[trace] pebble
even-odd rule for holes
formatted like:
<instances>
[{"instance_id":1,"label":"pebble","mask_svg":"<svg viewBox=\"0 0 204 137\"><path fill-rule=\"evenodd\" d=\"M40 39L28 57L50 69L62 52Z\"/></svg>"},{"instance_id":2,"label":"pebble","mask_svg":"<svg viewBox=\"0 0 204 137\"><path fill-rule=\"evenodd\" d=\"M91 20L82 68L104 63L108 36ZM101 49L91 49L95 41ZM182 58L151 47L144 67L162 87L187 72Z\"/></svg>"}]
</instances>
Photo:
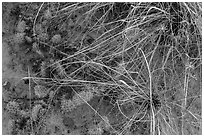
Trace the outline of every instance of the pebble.
<instances>
[{"instance_id":1,"label":"pebble","mask_svg":"<svg viewBox=\"0 0 204 137\"><path fill-rule=\"evenodd\" d=\"M44 18L48 20L48 19L52 18L52 14L50 10L48 9L47 9L44 14Z\"/></svg>"},{"instance_id":2,"label":"pebble","mask_svg":"<svg viewBox=\"0 0 204 137\"><path fill-rule=\"evenodd\" d=\"M16 33L14 36L14 40L16 44L22 44L24 42L25 38L25 33Z\"/></svg>"},{"instance_id":3,"label":"pebble","mask_svg":"<svg viewBox=\"0 0 204 137\"><path fill-rule=\"evenodd\" d=\"M25 31L26 27L26 22L24 21L19 21L17 25L16 31L20 33L23 33Z\"/></svg>"},{"instance_id":4,"label":"pebble","mask_svg":"<svg viewBox=\"0 0 204 137\"><path fill-rule=\"evenodd\" d=\"M32 38L28 36L25 36L25 40L29 43L32 43Z\"/></svg>"},{"instance_id":5,"label":"pebble","mask_svg":"<svg viewBox=\"0 0 204 137\"><path fill-rule=\"evenodd\" d=\"M53 42L51 43L58 44L61 42L61 35L59 34L57 34L53 36L51 40Z\"/></svg>"},{"instance_id":6,"label":"pebble","mask_svg":"<svg viewBox=\"0 0 204 137\"><path fill-rule=\"evenodd\" d=\"M44 30L43 29L42 24L36 24L35 27L35 32L36 34L40 34L43 33Z\"/></svg>"}]
</instances>

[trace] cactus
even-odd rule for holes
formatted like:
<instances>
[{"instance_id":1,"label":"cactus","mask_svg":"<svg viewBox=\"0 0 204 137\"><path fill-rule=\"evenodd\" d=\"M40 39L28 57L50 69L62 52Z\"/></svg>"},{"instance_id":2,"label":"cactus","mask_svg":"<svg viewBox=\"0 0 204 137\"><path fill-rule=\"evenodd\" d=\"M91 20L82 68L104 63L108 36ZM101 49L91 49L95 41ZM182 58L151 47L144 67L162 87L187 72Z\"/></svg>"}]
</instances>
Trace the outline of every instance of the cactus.
<instances>
[{"instance_id":1,"label":"cactus","mask_svg":"<svg viewBox=\"0 0 204 137\"><path fill-rule=\"evenodd\" d=\"M76 107L81 105L85 103L86 102L90 101L93 97L94 96L93 92L89 91L83 91L79 93L74 95L71 101L70 98L68 101L65 97L65 94L62 98L61 103L61 109L66 112L69 112L76 108Z\"/></svg>"},{"instance_id":2,"label":"cactus","mask_svg":"<svg viewBox=\"0 0 204 137\"><path fill-rule=\"evenodd\" d=\"M34 88L35 95L36 95L40 98L46 97L48 95L49 91L47 88L41 85L36 85Z\"/></svg>"},{"instance_id":3,"label":"cactus","mask_svg":"<svg viewBox=\"0 0 204 137\"><path fill-rule=\"evenodd\" d=\"M9 113L13 114L17 114L19 110L19 108L20 108L18 103L14 101L11 101L7 103L6 109Z\"/></svg>"},{"instance_id":4,"label":"cactus","mask_svg":"<svg viewBox=\"0 0 204 137\"><path fill-rule=\"evenodd\" d=\"M61 109L65 112L69 112L76 108L76 105L72 102L74 101L65 99L65 96L63 96L63 98L61 100Z\"/></svg>"}]
</instances>

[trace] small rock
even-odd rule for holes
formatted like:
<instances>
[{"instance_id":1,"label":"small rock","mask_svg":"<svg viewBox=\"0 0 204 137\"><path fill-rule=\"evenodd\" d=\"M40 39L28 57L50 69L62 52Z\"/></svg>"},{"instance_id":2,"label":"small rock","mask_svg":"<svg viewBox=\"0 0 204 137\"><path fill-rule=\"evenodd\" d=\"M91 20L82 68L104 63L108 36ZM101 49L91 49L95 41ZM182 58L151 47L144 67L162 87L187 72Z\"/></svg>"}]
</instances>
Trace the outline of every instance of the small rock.
<instances>
[{"instance_id":1,"label":"small rock","mask_svg":"<svg viewBox=\"0 0 204 137\"><path fill-rule=\"evenodd\" d=\"M61 35L59 34L57 34L53 36L51 40L53 42L51 43L57 44L61 42Z\"/></svg>"},{"instance_id":2,"label":"small rock","mask_svg":"<svg viewBox=\"0 0 204 137\"><path fill-rule=\"evenodd\" d=\"M49 94L49 98L52 99L54 97L55 93L54 89L53 91L52 89Z\"/></svg>"},{"instance_id":3,"label":"small rock","mask_svg":"<svg viewBox=\"0 0 204 137\"><path fill-rule=\"evenodd\" d=\"M28 26L24 29L26 30L30 30L32 28Z\"/></svg>"},{"instance_id":4,"label":"small rock","mask_svg":"<svg viewBox=\"0 0 204 137\"><path fill-rule=\"evenodd\" d=\"M42 23L43 28L44 27L48 26L48 23L50 23L46 20L45 19Z\"/></svg>"},{"instance_id":5,"label":"small rock","mask_svg":"<svg viewBox=\"0 0 204 137\"><path fill-rule=\"evenodd\" d=\"M74 121L73 119L67 116L66 115L63 119L63 123L66 127L70 129L74 129L75 126Z\"/></svg>"},{"instance_id":6,"label":"small rock","mask_svg":"<svg viewBox=\"0 0 204 137\"><path fill-rule=\"evenodd\" d=\"M26 22L24 21L19 21L17 25L17 29L16 27L17 32L22 33L25 31L26 27Z\"/></svg>"},{"instance_id":7,"label":"small rock","mask_svg":"<svg viewBox=\"0 0 204 137\"><path fill-rule=\"evenodd\" d=\"M52 17L52 13L51 13L50 9L47 9L44 13L44 18L46 19L50 19Z\"/></svg>"},{"instance_id":8,"label":"small rock","mask_svg":"<svg viewBox=\"0 0 204 137\"><path fill-rule=\"evenodd\" d=\"M32 38L28 37L30 36L25 36L25 40L29 43L33 42L32 41Z\"/></svg>"},{"instance_id":9,"label":"small rock","mask_svg":"<svg viewBox=\"0 0 204 137\"><path fill-rule=\"evenodd\" d=\"M31 114L33 122L34 121L36 121L38 117L38 114L40 110L42 107L39 103L38 105L35 105L32 110L32 114Z\"/></svg>"},{"instance_id":10,"label":"small rock","mask_svg":"<svg viewBox=\"0 0 204 137\"><path fill-rule=\"evenodd\" d=\"M25 33L16 33L14 36L14 42L17 44L22 44L25 40Z\"/></svg>"},{"instance_id":11,"label":"small rock","mask_svg":"<svg viewBox=\"0 0 204 137\"><path fill-rule=\"evenodd\" d=\"M44 29L43 30L42 24L36 24L35 27L35 32L36 34L40 34L43 33Z\"/></svg>"}]
</instances>

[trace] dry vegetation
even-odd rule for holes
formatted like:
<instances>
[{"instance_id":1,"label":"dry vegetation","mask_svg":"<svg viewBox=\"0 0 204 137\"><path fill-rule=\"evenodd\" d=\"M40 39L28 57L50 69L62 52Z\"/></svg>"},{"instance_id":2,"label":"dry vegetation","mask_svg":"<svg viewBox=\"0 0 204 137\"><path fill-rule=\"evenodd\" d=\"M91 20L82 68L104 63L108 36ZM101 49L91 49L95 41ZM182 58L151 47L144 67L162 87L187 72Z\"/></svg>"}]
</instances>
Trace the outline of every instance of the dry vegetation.
<instances>
[{"instance_id":1,"label":"dry vegetation","mask_svg":"<svg viewBox=\"0 0 204 137\"><path fill-rule=\"evenodd\" d=\"M185 2L175 3L160 2L148 3L143 2L127 3L59 3L3 3L3 61L3 86L3 124L7 123L3 128L3 134L35 134L39 135L54 134L130 134L139 135L144 134L157 135L202 134L201 88L202 26L202 4Z\"/></svg>"}]
</instances>

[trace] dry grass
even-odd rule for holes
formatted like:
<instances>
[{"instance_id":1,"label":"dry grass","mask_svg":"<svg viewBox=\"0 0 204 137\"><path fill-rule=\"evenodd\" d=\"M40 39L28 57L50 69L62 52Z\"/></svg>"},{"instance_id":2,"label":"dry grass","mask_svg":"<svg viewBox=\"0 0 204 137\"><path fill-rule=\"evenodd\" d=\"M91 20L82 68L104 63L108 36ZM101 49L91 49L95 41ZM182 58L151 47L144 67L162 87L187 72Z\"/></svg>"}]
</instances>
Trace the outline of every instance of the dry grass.
<instances>
[{"instance_id":1,"label":"dry grass","mask_svg":"<svg viewBox=\"0 0 204 137\"><path fill-rule=\"evenodd\" d=\"M89 106L102 120L106 121L98 109L102 106L94 107L89 100L85 100L81 95L84 91L73 89L91 86L97 88L97 96L110 98L109 102L113 105L113 108L106 117L110 120L106 123L115 134L149 134L153 135L160 134L200 134L201 128L201 115L193 110L191 106L202 103L196 101L201 95L201 69L201 39L201 3L139 3L135 3L41 3L34 17L33 28L33 33L36 34L36 24L42 24L43 21L47 21L46 26L43 31L51 37L51 41L38 41L40 45L39 48L44 58L46 53L50 54L52 58L45 61L41 64L40 70L23 79L31 79L37 84L43 82L57 93L50 99L50 103L66 93L59 90L62 86L72 87L74 94L79 95L79 99ZM111 119L113 114L116 115L116 120L120 118L120 121L115 121ZM52 108L50 104L46 104ZM187 126L186 123L190 122Z\"/></svg>"}]
</instances>

